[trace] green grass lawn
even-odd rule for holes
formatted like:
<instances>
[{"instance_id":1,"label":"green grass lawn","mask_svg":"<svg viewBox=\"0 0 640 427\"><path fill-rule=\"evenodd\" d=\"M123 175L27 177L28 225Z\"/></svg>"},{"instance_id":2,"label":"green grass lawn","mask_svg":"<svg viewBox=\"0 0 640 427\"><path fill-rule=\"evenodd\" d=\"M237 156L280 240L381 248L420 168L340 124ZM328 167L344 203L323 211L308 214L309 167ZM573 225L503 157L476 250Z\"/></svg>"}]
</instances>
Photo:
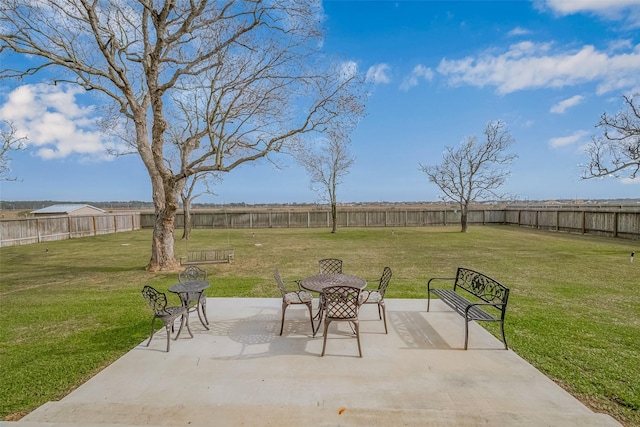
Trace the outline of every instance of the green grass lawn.
<instances>
[{"instance_id":1,"label":"green grass lawn","mask_svg":"<svg viewBox=\"0 0 640 427\"><path fill-rule=\"evenodd\" d=\"M513 227L473 227L463 235L457 226L422 228L342 228L335 235L320 229L194 230L191 241L176 241L176 257L185 256L187 249L234 247L235 263L203 265L213 285L206 291L209 297L279 297L272 273L277 266L286 281L312 275L317 269L317 260L326 257L343 258L345 272L376 280L387 265L393 269L393 277L386 298L426 298L426 282L431 276L452 277L458 265L475 269L498 280L511 289L505 329L510 348L596 411L608 413L626 425L640 425L640 260L630 263L630 252L640 246L637 241L543 232ZM0 249L0 419L16 419L50 400L58 400L146 338L151 316L139 292L146 283L164 291L177 280L177 273L150 273L143 270L150 257L151 230L130 232ZM483 322L496 335L499 329ZM176 295L168 294L172 302L179 303Z\"/></svg>"}]
</instances>

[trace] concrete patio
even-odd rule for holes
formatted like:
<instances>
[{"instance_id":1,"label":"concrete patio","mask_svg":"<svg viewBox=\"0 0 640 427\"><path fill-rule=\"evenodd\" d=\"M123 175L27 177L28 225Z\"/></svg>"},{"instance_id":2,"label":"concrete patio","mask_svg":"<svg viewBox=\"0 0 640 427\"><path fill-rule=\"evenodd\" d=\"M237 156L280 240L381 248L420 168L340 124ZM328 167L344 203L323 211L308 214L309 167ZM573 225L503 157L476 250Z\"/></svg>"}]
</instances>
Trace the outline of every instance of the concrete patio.
<instances>
[{"instance_id":1,"label":"concrete patio","mask_svg":"<svg viewBox=\"0 0 640 427\"><path fill-rule=\"evenodd\" d=\"M612 417L593 412L510 350L505 351L501 342L475 323L470 325L469 351L463 351L464 321L439 301L432 303L432 312L426 313L426 300L391 299L387 301L389 335L385 334L375 305L364 306L360 312L363 358L357 357L357 345L348 324L331 324L326 354L321 358L322 338L320 333L313 339L305 306L288 308L283 336L279 336L281 299L209 298L207 302L210 330L205 330L194 313L190 319L193 340L185 330L177 341L171 340L171 352L165 353L165 331L157 332L148 348L145 341L60 401L47 403L17 422L0 422L1 426L142 426L414 426L621 426Z\"/></svg>"}]
</instances>

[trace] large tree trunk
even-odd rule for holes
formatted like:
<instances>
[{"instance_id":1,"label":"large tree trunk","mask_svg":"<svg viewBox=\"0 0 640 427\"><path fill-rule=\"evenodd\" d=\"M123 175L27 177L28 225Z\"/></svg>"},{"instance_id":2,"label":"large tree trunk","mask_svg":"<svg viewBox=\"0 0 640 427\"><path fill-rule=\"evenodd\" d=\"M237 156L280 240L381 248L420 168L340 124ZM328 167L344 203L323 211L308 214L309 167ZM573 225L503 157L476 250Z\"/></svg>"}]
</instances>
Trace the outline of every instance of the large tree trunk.
<instances>
[{"instance_id":1,"label":"large tree trunk","mask_svg":"<svg viewBox=\"0 0 640 427\"><path fill-rule=\"evenodd\" d=\"M174 245L175 216L179 205L178 200L180 192L180 188L174 182L165 184L158 173L152 176L153 196L156 217L154 228L152 243L152 251L150 260L146 268L149 271L176 271L179 267L179 263L175 260Z\"/></svg>"},{"instance_id":2,"label":"large tree trunk","mask_svg":"<svg viewBox=\"0 0 640 427\"><path fill-rule=\"evenodd\" d=\"M175 259L174 248L174 240L175 210L166 210L156 211L156 220L154 226L152 245L152 251L151 258L146 268L149 271L175 271L180 266Z\"/></svg>"},{"instance_id":3,"label":"large tree trunk","mask_svg":"<svg viewBox=\"0 0 640 427\"><path fill-rule=\"evenodd\" d=\"M462 205L461 203L461 232L466 234L468 226L467 224L468 214L468 205L463 203Z\"/></svg>"}]
</instances>

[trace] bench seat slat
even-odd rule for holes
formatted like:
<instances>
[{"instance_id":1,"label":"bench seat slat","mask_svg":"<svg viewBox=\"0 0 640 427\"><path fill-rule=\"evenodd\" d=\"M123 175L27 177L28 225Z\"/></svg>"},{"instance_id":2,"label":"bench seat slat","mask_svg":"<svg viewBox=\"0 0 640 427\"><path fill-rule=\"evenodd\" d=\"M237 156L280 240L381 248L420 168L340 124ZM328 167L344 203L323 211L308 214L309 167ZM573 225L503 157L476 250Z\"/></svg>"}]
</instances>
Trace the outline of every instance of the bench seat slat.
<instances>
[{"instance_id":1,"label":"bench seat slat","mask_svg":"<svg viewBox=\"0 0 640 427\"><path fill-rule=\"evenodd\" d=\"M471 303L453 290L443 289L432 289L431 291L462 316L465 316L465 310ZM476 305L469 310L469 319L474 320L492 321L499 320Z\"/></svg>"}]
</instances>

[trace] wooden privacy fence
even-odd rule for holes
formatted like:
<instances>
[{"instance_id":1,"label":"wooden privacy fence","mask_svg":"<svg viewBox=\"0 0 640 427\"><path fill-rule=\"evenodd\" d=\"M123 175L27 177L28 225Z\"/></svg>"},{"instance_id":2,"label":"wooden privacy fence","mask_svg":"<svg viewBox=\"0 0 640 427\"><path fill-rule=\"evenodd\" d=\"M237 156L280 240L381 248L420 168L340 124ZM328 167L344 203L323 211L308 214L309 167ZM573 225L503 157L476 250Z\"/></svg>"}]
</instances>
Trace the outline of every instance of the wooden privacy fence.
<instances>
[{"instance_id":1,"label":"wooden privacy fence","mask_svg":"<svg viewBox=\"0 0 640 427\"><path fill-rule=\"evenodd\" d=\"M640 238L640 212L636 211L572 210L505 210L505 224L511 224L539 229L561 231L575 233L590 234L635 239Z\"/></svg>"},{"instance_id":2,"label":"wooden privacy fence","mask_svg":"<svg viewBox=\"0 0 640 427\"><path fill-rule=\"evenodd\" d=\"M636 239L640 239L640 209L609 209L602 208L593 210L561 208L563 209L483 209L470 211L468 215L468 225L514 225L546 230ZM331 211L192 211L192 227L196 229L217 228L309 228L331 227ZM386 210L374 209L339 209L337 217L338 227L402 227L456 225L460 223L460 213L453 209L444 210L428 209ZM141 228L153 228L155 214L141 213ZM176 225L180 229L184 224L183 214L177 214Z\"/></svg>"},{"instance_id":3,"label":"wooden privacy fence","mask_svg":"<svg viewBox=\"0 0 640 427\"><path fill-rule=\"evenodd\" d=\"M135 211L130 213L113 213L97 215L69 216L47 216L22 219L4 220L0 221L0 247L21 245L105 234L129 231L140 229L140 213Z\"/></svg>"},{"instance_id":4,"label":"wooden privacy fence","mask_svg":"<svg viewBox=\"0 0 640 427\"><path fill-rule=\"evenodd\" d=\"M231 211L227 212L215 211L192 211L192 229L219 228L318 228L331 226L331 211ZM369 210L365 209L355 210L345 210L338 210L337 217L338 227L399 227L453 225L460 223L460 214L455 210ZM469 212L468 219L469 224L505 224L504 210L478 210ZM141 228L153 228L156 215L149 213L141 213ZM182 214L178 214L176 218L176 227L181 229L184 225L184 219Z\"/></svg>"},{"instance_id":5,"label":"wooden privacy fence","mask_svg":"<svg viewBox=\"0 0 640 427\"><path fill-rule=\"evenodd\" d=\"M598 235L631 239L640 239L640 210L636 209L551 209L482 209L469 211L468 225L513 225L554 231ZM133 212L86 216L66 216L44 217L10 220L0 220L0 246L11 246L134 230L154 227L155 213ZM192 211L192 228L197 229L234 228L318 228L331 226L330 210L297 211L272 210L256 211ZM338 227L409 227L455 225L460 223L460 213L454 209L362 209L344 208L338 211L337 219ZM183 214L177 214L176 227L181 229L184 225Z\"/></svg>"}]
</instances>

